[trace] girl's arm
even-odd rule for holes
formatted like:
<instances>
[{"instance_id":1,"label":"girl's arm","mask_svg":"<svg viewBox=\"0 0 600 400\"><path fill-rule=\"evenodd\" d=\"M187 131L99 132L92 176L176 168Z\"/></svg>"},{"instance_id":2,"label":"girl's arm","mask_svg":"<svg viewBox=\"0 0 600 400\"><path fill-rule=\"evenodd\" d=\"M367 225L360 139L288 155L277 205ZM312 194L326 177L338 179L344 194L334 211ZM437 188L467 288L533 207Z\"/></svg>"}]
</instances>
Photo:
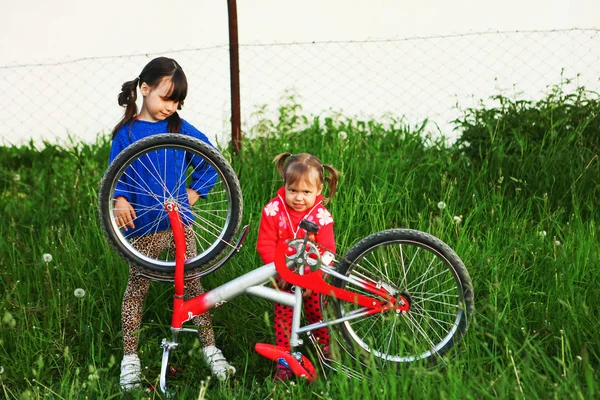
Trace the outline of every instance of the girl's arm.
<instances>
[{"instance_id":1,"label":"girl's arm","mask_svg":"<svg viewBox=\"0 0 600 400\"><path fill-rule=\"evenodd\" d=\"M267 215L263 209L260 222L257 246L257 250L265 265L274 262L275 254L277 243L280 240L278 232L278 214L273 215ZM279 277L275 278L275 285L281 290L289 290L290 285ZM273 204L272 201L269 206Z\"/></svg>"},{"instance_id":2,"label":"girl's arm","mask_svg":"<svg viewBox=\"0 0 600 400\"><path fill-rule=\"evenodd\" d=\"M333 228L334 224L332 221L331 223L321 226L317 234L316 241L318 243L324 247L328 250L335 253L336 249L335 239L334 234L334 230Z\"/></svg>"},{"instance_id":3,"label":"girl's arm","mask_svg":"<svg viewBox=\"0 0 600 400\"><path fill-rule=\"evenodd\" d=\"M128 145L123 142L123 136L120 130L115 137L113 139L111 144L111 148L109 156L109 165L116 157L126 146Z\"/></svg>"},{"instance_id":4,"label":"girl's arm","mask_svg":"<svg viewBox=\"0 0 600 400\"><path fill-rule=\"evenodd\" d=\"M208 194L215 184L218 177L216 170L204 160L192 155L187 154L187 160L191 165L194 171L191 177L190 189L196 192L196 196L206 198Z\"/></svg>"},{"instance_id":5,"label":"girl's arm","mask_svg":"<svg viewBox=\"0 0 600 400\"><path fill-rule=\"evenodd\" d=\"M135 228L134 220L137 218L135 211L128 201L125 197L120 196L116 198L114 208L114 216L119 228L123 228L128 232L128 227Z\"/></svg>"},{"instance_id":6,"label":"girl's arm","mask_svg":"<svg viewBox=\"0 0 600 400\"><path fill-rule=\"evenodd\" d=\"M200 195L195 190L188 188L186 188L186 190L188 201L191 207L192 206L196 203L195 202L200 198Z\"/></svg>"},{"instance_id":7,"label":"girl's arm","mask_svg":"<svg viewBox=\"0 0 600 400\"><path fill-rule=\"evenodd\" d=\"M190 189L196 192L196 196L188 190L188 197L191 205L200 197L205 198L216 182L218 176L214 168L198 157L186 153L186 160L190 163L194 170L191 177ZM183 119L181 131L183 133L198 139L214 147L207 137L193 126Z\"/></svg>"},{"instance_id":8,"label":"girl's arm","mask_svg":"<svg viewBox=\"0 0 600 400\"><path fill-rule=\"evenodd\" d=\"M121 129L113 139L111 144L111 148L109 158L109 165L113 162L116 157L120 154L122 150L126 148L129 143L124 141L122 131ZM128 182L127 174L124 174L117 184L115 190L115 199L122 197L129 201L128 188Z\"/></svg>"},{"instance_id":9,"label":"girl's arm","mask_svg":"<svg viewBox=\"0 0 600 400\"><path fill-rule=\"evenodd\" d=\"M260 223L257 244L257 250L265 265L266 264L273 262L275 257L275 251L278 239L277 228L277 216L267 216L263 209Z\"/></svg>"}]
</instances>

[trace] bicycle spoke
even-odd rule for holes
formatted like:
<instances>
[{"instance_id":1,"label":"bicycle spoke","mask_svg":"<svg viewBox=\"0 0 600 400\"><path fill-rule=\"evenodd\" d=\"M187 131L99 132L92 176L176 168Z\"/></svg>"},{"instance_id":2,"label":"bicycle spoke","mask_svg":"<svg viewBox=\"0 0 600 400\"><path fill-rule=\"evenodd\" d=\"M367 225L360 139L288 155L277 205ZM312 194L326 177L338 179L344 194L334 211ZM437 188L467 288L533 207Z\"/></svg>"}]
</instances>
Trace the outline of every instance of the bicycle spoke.
<instances>
[{"instance_id":1,"label":"bicycle spoke","mask_svg":"<svg viewBox=\"0 0 600 400\"><path fill-rule=\"evenodd\" d=\"M174 251L164 250L154 258L135 248L139 242L138 236L143 236L170 229L169 212L166 208L167 202L175 205L186 230L190 258L185 260L185 270L194 269L201 276L205 270L209 272L219 267L221 263L209 263L212 259L226 255L225 249L230 248L240 223L242 214L241 190L235 174L227 162L215 148L189 135L158 134L137 141L122 151L106 172L99 193L99 203L102 222L111 244L132 263L166 277L172 276L175 263ZM124 214L131 206L135 212L134 227L127 226L119 227L116 214ZM126 210L115 209L115 199L123 195L129 203ZM196 190L200 196L194 205L190 206L188 188Z\"/></svg>"},{"instance_id":2,"label":"bicycle spoke","mask_svg":"<svg viewBox=\"0 0 600 400\"><path fill-rule=\"evenodd\" d=\"M388 291L398 302L402 299L408 303L408 311L383 311L375 318L358 318L341 325L346 340L355 343L379 363L408 363L421 359L434 359L448 351L464 332L466 323L462 305L465 301L462 282L470 279L459 259L456 266L450 263L446 253L451 252L447 246L442 249L439 240L421 232L402 229L396 229L374 234L358 243L340 259L339 272ZM348 289L358 294L373 295L356 285L338 278L337 285L342 284Z\"/></svg>"}]
</instances>

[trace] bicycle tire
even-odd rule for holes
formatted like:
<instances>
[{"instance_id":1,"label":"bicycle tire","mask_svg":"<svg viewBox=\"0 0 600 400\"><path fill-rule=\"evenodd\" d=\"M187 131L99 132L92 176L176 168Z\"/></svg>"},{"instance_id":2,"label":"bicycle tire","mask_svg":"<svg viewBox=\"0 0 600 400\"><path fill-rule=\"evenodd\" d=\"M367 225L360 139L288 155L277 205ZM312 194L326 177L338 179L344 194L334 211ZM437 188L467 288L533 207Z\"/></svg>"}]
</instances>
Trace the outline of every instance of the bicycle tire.
<instances>
[{"instance_id":1,"label":"bicycle tire","mask_svg":"<svg viewBox=\"0 0 600 400\"><path fill-rule=\"evenodd\" d=\"M344 349L366 366L374 362L376 367L385 368L391 365L406 365L415 361L436 362L461 340L465 333L474 308L473 286L465 265L454 251L439 239L427 233L408 229L391 229L368 236L352 247L340 261L337 271L346 276L360 277L387 289L397 298L401 295L408 300L410 307L407 312L386 311L376 314L346 321L337 325L345 344ZM337 318L341 318L360 306L333 299L333 311ZM335 277L332 281L333 286L351 289L363 294L370 294L355 285Z\"/></svg>"},{"instance_id":2,"label":"bicycle tire","mask_svg":"<svg viewBox=\"0 0 600 400\"><path fill-rule=\"evenodd\" d=\"M229 164L217 149L199 139L183 134L158 134L136 141L122 151L109 166L101 182L98 199L100 221L108 241L121 257L141 269L147 277L159 280L173 279L175 266L174 252L166 252L154 258L135 248L135 241L146 234L153 233L168 224L168 214L162 207L166 201L177 201L185 224L193 228L195 243L198 249L196 256L185 260L186 279L196 278L212 272L221 265L217 262L232 247L231 243L240 226L243 208L243 199L238 178ZM149 220L144 223L147 228L136 226L138 237L119 227L114 217L114 196L124 190L132 196L152 197L153 205L135 205L138 221ZM192 206L180 194L196 176L203 184L198 190L203 196ZM140 182L140 170L145 171L152 177L148 180Z\"/></svg>"}]
</instances>

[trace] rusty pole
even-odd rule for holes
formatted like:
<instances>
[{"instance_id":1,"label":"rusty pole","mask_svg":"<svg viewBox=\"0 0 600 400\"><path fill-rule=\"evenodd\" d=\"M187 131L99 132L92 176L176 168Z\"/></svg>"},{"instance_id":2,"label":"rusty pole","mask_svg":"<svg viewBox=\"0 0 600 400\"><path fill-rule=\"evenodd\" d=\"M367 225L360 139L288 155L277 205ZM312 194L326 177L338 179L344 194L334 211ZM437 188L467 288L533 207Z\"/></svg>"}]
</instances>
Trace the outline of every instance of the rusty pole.
<instances>
[{"instance_id":1,"label":"rusty pole","mask_svg":"<svg viewBox=\"0 0 600 400\"><path fill-rule=\"evenodd\" d=\"M236 0L228 0L229 31L230 53L230 75L231 97L231 116L232 138L232 146L234 154L238 154L241 148L242 140L241 124L240 99L239 68L238 33Z\"/></svg>"}]
</instances>

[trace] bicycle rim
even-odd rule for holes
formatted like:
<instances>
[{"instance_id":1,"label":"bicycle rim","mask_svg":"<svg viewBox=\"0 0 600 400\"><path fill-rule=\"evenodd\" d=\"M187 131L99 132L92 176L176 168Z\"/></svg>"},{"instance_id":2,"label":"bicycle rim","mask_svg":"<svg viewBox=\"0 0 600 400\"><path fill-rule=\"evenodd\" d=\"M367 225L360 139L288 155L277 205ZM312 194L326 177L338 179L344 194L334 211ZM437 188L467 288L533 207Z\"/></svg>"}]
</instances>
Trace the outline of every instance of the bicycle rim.
<instances>
[{"instance_id":1,"label":"bicycle rim","mask_svg":"<svg viewBox=\"0 0 600 400\"><path fill-rule=\"evenodd\" d=\"M340 273L366 281L384 289L395 299L405 298L410 306L408 312L388 311L347 321L341 325L343 335L352 348L365 360L370 355L376 362L403 364L421 360L434 361L447 352L463 335L467 325L467 315L472 309L472 291L470 279L464 265L451 249L432 236L421 232L408 230L390 230L372 236L358 243L341 262ZM343 317L356 310L358 306L345 302L336 302L338 317ZM337 284L367 295L366 291L353 284L338 281Z\"/></svg>"},{"instance_id":2,"label":"bicycle rim","mask_svg":"<svg viewBox=\"0 0 600 400\"><path fill-rule=\"evenodd\" d=\"M174 245L165 245L160 254L151 254L145 248L140 248L141 238L171 229L166 208L167 203L175 204L179 208L182 222L193 231L193 243L188 242L188 246L194 246L195 250L185 262L185 271L194 270L195 276L200 276L212 271L211 262L231 247L232 240L240 224L242 204L241 193L238 180L230 166L218 151L205 143L186 135L163 134L150 137L134 143L122 152L109 167L102 183L99 198L101 220L108 239L118 252L129 261L155 275L171 277L174 273L175 261ZM115 198L123 194L132 199L131 204L136 213L135 229L119 227L115 216ZM186 188L192 186L201 196L192 206L188 201Z\"/></svg>"}]
</instances>

